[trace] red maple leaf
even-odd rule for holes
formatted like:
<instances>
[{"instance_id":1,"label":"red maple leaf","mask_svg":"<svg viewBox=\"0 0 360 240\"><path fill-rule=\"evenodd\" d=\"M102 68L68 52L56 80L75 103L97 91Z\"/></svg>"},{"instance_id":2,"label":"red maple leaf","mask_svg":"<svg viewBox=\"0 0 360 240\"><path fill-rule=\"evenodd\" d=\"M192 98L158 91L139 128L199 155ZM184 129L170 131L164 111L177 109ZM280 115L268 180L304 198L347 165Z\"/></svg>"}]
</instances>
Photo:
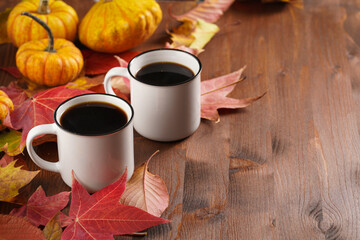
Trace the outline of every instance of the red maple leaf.
<instances>
[{"instance_id":1,"label":"red maple leaf","mask_svg":"<svg viewBox=\"0 0 360 240\"><path fill-rule=\"evenodd\" d=\"M217 110L221 108L228 108L232 109L243 108L249 106L250 104L264 96L266 92L260 96L242 99L238 99L226 97L235 87L235 84L241 81L246 78L240 78L245 68L245 66L237 71L229 74L225 75L209 80L201 82L201 117L210 120L216 121L216 122L220 121L219 114Z\"/></svg>"},{"instance_id":2,"label":"red maple leaf","mask_svg":"<svg viewBox=\"0 0 360 240\"><path fill-rule=\"evenodd\" d=\"M17 84L16 82L11 82L7 87L1 86L0 89L1 90L5 92L12 101L15 109L20 105L26 100L29 98L24 89L20 88Z\"/></svg>"},{"instance_id":3,"label":"red maple leaf","mask_svg":"<svg viewBox=\"0 0 360 240\"><path fill-rule=\"evenodd\" d=\"M85 74L88 75L96 75L100 74L105 73L114 67L119 67L119 60L114 56L117 56L124 60L123 64L121 64L121 66L126 67L128 62L135 56L139 54L139 52L133 51L128 51L123 53L117 54L112 54L100 53L89 50L85 49L87 50L82 50L82 53L84 57L85 65Z\"/></svg>"},{"instance_id":4,"label":"red maple leaf","mask_svg":"<svg viewBox=\"0 0 360 240\"><path fill-rule=\"evenodd\" d=\"M32 97L22 101L20 105L16 106L14 111L4 119L4 125L10 128L18 130L22 129L22 136L20 146L21 149L25 145L27 136L30 129L37 125L53 123L53 114L57 106L62 102L72 97L82 94L88 93L91 91L79 89L69 89L64 86L60 86L43 91L36 94ZM19 94L23 94L20 91Z\"/></svg>"},{"instance_id":5,"label":"red maple leaf","mask_svg":"<svg viewBox=\"0 0 360 240\"><path fill-rule=\"evenodd\" d=\"M62 235L62 239L113 239L112 235L119 235L132 233L140 231L156 225L170 222L167 220L156 217L146 212L135 207L119 204L118 202L125 189L126 183L126 172L117 181L110 185L91 195L78 182L73 175L72 192L72 196L69 215L73 220L73 223L66 228Z\"/></svg>"},{"instance_id":6,"label":"red maple leaf","mask_svg":"<svg viewBox=\"0 0 360 240\"><path fill-rule=\"evenodd\" d=\"M17 67L9 66L7 67L0 67L0 70L2 70L10 74L11 75L15 78L21 78L22 74L20 72Z\"/></svg>"},{"instance_id":7,"label":"red maple leaf","mask_svg":"<svg viewBox=\"0 0 360 240\"><path fill-rule=\"evenodd\" d=\"M46 197L45 193L41 186L32 194L27 203L20 208L14 209L10 212L10 215L21 217L26 217L33 225L38 226L42 225L45 226L51 219L56 213L65 208L69 201L70 192L62 192L58 194L48 197ZM62 227L69 225L71 220L64 214L62 212L60 215Z\"/></svg>"}]
</instances>

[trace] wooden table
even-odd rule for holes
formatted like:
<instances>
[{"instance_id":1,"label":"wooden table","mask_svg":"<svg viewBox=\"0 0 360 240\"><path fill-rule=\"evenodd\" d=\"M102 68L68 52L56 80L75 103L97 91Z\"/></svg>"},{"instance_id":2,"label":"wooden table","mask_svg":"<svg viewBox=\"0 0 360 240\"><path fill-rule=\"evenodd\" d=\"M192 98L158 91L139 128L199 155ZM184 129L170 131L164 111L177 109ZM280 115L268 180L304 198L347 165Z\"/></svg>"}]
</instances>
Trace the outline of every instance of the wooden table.
<instances>
[{"instance_id":1,"label":"wooden table","mask_svg":"<svg viewBox=\"0 0 360 240\"><path fill-rule=\"evenodd\" d=\"M360 239L360 140L359 135L360 111L360 2L355 0L306 0L303 10L287 4L263 4L256 2L235 2L217 23L220 29L199 57L203 64L202 80L208 79L235 71L246 64L247 80L239 84L230 96L238 98L258 96L267 90L267 95L244 110L222 110L220 123L203 120L197 132L183 141L172 143L161 143L148 140L135 134L135 152L136 166L140 165L156 150L161 150L150 163L150 171L161 176L167 185L170 196L170 204L163 217L173 222L148 229L147 239L339 239ZM141 51L164 46L169 37L164 30L167 23L174 24L166 10L171 3L177 6L172 8L180 13L193 7L195 2L180 1L175 3L160 2L164 15L162 23L150 40L135 49ZM62 182L59 174L43 171L26 187L32 192L41 184L48 195L71 189ZM15 66L16 48L9 44L0 45L0 66ZM82 18L93 3L89 0L68 1ZM56 144L43 144L38 149L43 155L56 158ZM15 5L17 1L8 0L0 2L0 11ZM8 74L0 72L0 83L4 85L13 80ZM15 205L0 202L1 213L8 213ZM38 169L26 155L26 161L30 170Z\"/></svg>"}]
</instances>

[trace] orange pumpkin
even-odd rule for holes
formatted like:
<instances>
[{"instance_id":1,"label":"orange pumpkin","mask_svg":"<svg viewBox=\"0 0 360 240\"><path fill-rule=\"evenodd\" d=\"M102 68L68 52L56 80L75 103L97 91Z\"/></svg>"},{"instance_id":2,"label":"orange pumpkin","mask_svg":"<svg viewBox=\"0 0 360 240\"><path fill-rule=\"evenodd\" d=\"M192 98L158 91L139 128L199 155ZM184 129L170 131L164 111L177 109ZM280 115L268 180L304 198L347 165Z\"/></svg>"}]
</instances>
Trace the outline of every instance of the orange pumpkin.
<instances>
[{"instance_id":1,"label":"orange pumpkin","mask_svg":"<svg viewBox=\"0 0 360 240\"><path fill-rule=\"evenodd\" d=\"M103 52L113 53L125 51L138 45L150 37L156 29L162 18L162 12L160 7L155 0L100 0L99 2L95 3L82 20L79 26L79 40L88 47L96 51Z\"/></svg>"},{"instance_id":2,"label":"orange pumpkin","mask_svg":"<svg viewBox=\"0 0 360 240\"><path fill-rule=\"evenodd\" d=\"M2 130L5 128L2 124L6 116L11 113L14 109L14 108L13 104L11 100L6 93L0 90L0 130Z\"/></svg>"},{"instance_id":3,"label":"orange pumpkin","mask_svg":"<svg viewBox=\"0 0 360 240\"><path fill-rule=\"evenodd\" d=\"M48 39L37 40L25 43L21 45L16 54L16 64L20 72L31 81L41 85L52 86L63 85L76 78L81 71L84 63L82 55L79 49L70 41L63 39L54 39L50 28L40 19L29 13L26 12L22 14L32 18L43 26L47 30L49 37Z\"/></svg>"},{"instance_id":4,"label":"orange pumpkin","mask_svg":"<svg viewBox=\"0 0 360 240\"><path fill-rule=\"evenodd\" d=\"M38 17L48 24L53 33L55 38L64 38L71 41L75 40L77 31L78 17L74 9L62 1L56 0L25 0L16 5L10 13L7 24L7 32L9 38L14 45L18 47L24 43L32 40L47 39L47 34L45 30L31 19L21 15L22 12L29 12Z\"/></svg>"}]
</instances>

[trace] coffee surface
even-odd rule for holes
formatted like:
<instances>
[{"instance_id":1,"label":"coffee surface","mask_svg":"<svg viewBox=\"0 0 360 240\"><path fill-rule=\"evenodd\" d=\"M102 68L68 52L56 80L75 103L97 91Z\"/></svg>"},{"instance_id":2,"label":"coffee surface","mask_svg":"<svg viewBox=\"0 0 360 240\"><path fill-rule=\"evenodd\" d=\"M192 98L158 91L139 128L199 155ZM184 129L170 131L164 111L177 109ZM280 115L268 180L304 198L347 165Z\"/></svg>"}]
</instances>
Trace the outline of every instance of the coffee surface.
<instances>
[{"instance_id":1,"label":"coffee surface","mask_svg":"<svg viewBox=\"0 0 360 240\"><path fill-rule=\"evenodd\" d=\"M113 132L121 128L127 123L128 119L127 114L123 110L116 106L108 103L102 102L85 102L73 106L66 110L62 115L60 119L60 123L63 128L69 131L77 134L86 135L99 135L108 134Z\"/></svg>"},{"instance_id":2,"label":"coffee surface","mask_svg":"<svg viewBox=\"0 0 360 240\"><path fill-rule=\"evenodd\" d=\"M168 62L157 62L159 63L154 63L147 65L140 69L136 75L136 78L141 82L152 85L159 86L168 86L177 85L187 81L191 78L194 77L194 73L190 69L185 66L176 63Z\"/></svg>"}]
</instances>

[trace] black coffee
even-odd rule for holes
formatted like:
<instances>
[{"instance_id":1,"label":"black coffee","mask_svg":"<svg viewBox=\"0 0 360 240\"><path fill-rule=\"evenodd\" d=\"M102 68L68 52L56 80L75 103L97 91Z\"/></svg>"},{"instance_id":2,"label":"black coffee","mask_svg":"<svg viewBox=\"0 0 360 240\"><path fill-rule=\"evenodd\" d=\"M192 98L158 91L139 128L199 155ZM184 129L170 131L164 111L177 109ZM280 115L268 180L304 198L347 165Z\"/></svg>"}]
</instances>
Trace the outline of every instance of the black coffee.
<instances>
[{"instance_id":1,"label":"black coffee","mask_svg":"<svg viewBox=\"0 0 360 240\"><path fill-rule=\"evenodd\" d=\"M85 102L71 107L65 111L62 115L60 119L60 123L63 128L71 132L83 135L101 135L111 133L119 129L125 125L128 121L127 114L121 109L111 104L103 102Z\"/></svg>"},{"instance_id":2,"label":"black coffee","mask_svg":"<svg viewBox=\"0 0 360 240\"><path fill-rule=\"evenodd\" d=\"M157 62L159 63L154 63L147 65L140 69L136 75L136 78L140 81L151 85L162 86L167 86L176 85L187 81L194 76L194 73L188 68L182 65L174 63L168 62Z\"/></svg>"}]
</instances>

